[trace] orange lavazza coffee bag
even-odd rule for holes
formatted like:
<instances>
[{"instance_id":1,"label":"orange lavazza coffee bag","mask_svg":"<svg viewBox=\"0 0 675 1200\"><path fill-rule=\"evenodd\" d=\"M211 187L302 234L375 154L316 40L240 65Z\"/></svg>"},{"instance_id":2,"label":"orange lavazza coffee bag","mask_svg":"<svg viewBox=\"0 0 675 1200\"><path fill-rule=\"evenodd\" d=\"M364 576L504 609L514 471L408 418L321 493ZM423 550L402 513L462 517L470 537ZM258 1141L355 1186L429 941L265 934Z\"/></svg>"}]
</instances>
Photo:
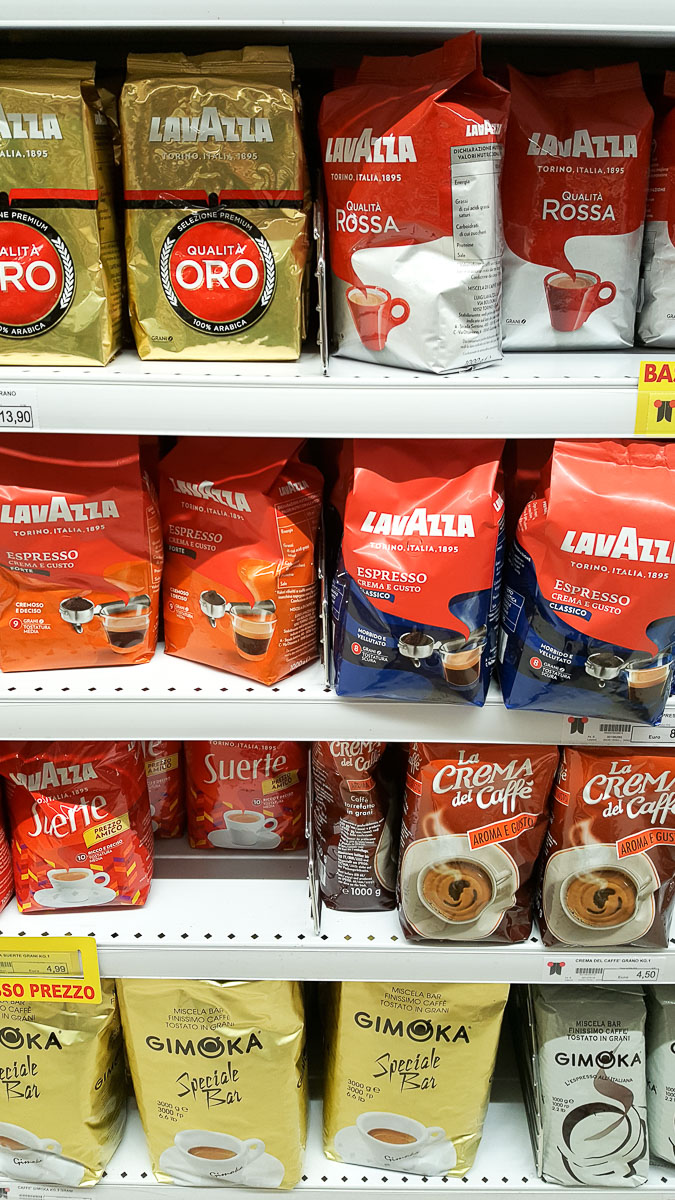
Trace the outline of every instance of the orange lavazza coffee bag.
<instances>
[{"instance_id":1,"label":"orange lavazza coffee bag","mask_svg":"<svg viewBox=\"0 0 675 1200\"><path fill-rule=\"evenodd\" d=\"M147 662L156 650L162 556L159 516L150 485L139 463L138 439L130 436L100 436L15 434L0 439L0 668L4 671L135 664Z\"/></svg>"},{"instance_id":2,"label":"orange lavazza coffee bag","mask_svg":"<svg viewBox=\"0 0 675 1200\"><path fill-rule=\"evenodd\" d=\"M301 458L302 441L289 439L231 439L182 438L161 464L161 508L165 542L164 613L166 652L218 667L270 685L318 657L317 582L315 548L321 508L322 478L318 470Z\"/></svg>"}]
</instances>

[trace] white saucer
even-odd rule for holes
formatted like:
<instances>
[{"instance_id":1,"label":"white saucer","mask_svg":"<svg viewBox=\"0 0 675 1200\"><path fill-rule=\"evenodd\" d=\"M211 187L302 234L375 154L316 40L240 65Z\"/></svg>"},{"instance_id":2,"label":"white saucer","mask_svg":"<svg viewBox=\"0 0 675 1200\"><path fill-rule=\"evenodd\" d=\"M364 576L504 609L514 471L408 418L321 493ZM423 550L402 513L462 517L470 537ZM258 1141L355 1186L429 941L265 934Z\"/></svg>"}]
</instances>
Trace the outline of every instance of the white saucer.
<instances>
[{"instance_id":1,"label":"white saucer","mask_svg":"<svg viewBox=\"0 0 675 1200\"><path fill-rule=\"evenodd\" d=\"M239 1186L266 1188L279 1188L284 1176L284 1165L275 1157L266 1153L261 1155L228 1179L213 1180L204 1174L193 1174L186 1169L182 1155L178 1152L176 1147L172 1145L161 1154L159 1161L159 1170L172 1178L176 1184L185 1184L204 1187L216 1187Z\"/></svg>"},{"instance_id":2,"label":"white saucer","mask_svg":"<svg viewBox=\"0 0 675 1200\"><path fill-rule=\"evenodd\" d=\"M501 845L490 845L472 851L467 835L444 834L412 842L404 854L400 869L401 903L406 920L421 937L436 940L461 941L474 941L486 938L499 926L506 911L515 904L515 895L519 882L519 871L509 853ZM455 924L431 913L421 901L417 891L418 874L429 864L452 858L458 858L484 864L499 876L508 872L509 877L500 889L502 895L486 906L475 921Z\"/></svg>"},{"instance_id":3,"label":"white saucer","mask_svg":"<svg viewBox=\"0 0 675 1200\"><path fill-rule=\"evenodd\" d=\"M250 845L243 845L233 840L230 833L227 829L219 829L208 833L208 839L212 845L218 848L240 850L274 849L280 845L282 839L276 832L264 829L257 834L255 843Z\"/></svg>"},{"instance_id":4,"label":"white saucer","mask_svg":"<svg viewBox=\"0 0 675 1200\"><path fill-rule=\"evenodd\" d=\"M653 893L640 902L633 917L622 925L607 930L580 926L568 916L563 907L561 897L563 885L571 875L604 868L626 869L634 873L641 885L659 887L658 878L649 857L642 853L631 855L629 860L619 860L615 844L598 844L559 850L548 860L542 884L542 900L546 924L555 938L562 944L589 947L607 947L630 944L637 941L645 935L653 923L655 910Z\"/></svg>"},{"instance_id":5,"label":"white saucer","mask_svg":"<svg viewBox=\"0 0 675 1200\"><path fill-rule=\"evenodd\" d=\"M33 900L42 907L57 909L65 909L105 905L118 898L117 892L108 886L95 884L85 897L76 898L68 895L65 890L50 887L39 890L33 896Z\"/></svg>"},{"instance_id":6,"label":"white saucer","mask_svg":"<svg viewBox=\"0 0 675 1200\"><path fill-rule=\"evenodd\" d=\"M388 1174L392 1171L404 1174L411 1174L443 1176L457 1164L456 1152L453 1144L448 1138L440 1138L426 1147L416 1155L412 1155L398 1166L383 1165L376 1155L370 1153L356 1126L350 1126L339 1130L335 1136L334 1142L335 1152L342 1161L380 1170Z\"/></svg>"}]
</instances>

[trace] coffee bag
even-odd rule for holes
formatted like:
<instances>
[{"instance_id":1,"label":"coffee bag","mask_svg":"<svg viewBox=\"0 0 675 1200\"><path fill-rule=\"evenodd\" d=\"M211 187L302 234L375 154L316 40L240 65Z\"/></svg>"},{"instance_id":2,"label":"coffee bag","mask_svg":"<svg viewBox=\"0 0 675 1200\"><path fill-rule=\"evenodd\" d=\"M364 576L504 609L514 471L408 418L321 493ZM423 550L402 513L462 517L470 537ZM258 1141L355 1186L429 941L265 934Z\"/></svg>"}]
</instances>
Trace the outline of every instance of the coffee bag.
<instances>
[{"instance_id":1,"label":"coffee bag","mask_svg":"<svg viewBox=\"0 0 675 1200\"><path fill-rule=\"evenodd\" d=\"M301 1175L306 1133L305 1029L301 985L282 981L222 982L199 980L127 979L118 983L127 1052L140 1114L148 1141L154 1174L159 1181L200 1186L233 1185L258 1189L294 1187Z\"/></svg>"},{"instance_id":2,"label":"coffee bag","mask_svg":"<svg viewBox=\"0 0 675 1200\"><path fill-rule=\"evenodd\" d=\"M503 322L505 350L614 348L633 345L653 113L645 95L637 62L545 77L529 76L510 68L512 104L507 136L503 181L503 201L505 246L503 270Z\"/></svg>"},{"instance_id":3,"label":"coffee bag","mask_svg":"<svg viewBox=\"0 0 675 1200\"><path fill-rule=\"evenodd\" d=\"M132 325L141 358L219 360L277 360L298 358L304 329L305 275L309 246L308 228L309 196L292 59L286 46L253 46L188 58L181 54L131 55L121 101L125 185L127 261Z\"/></svg>"},{"instance_id":4,"label":"coffee bag","mask_svg":"<svg viewBox=\"0 0 675 1200\"><path fill-rule=\"evenodd\" d=\"M148 480L140 468L137 439L123 436L102 436L13 434L0 440L0 665L3 671L134 664L148 661L154 653L157 637L162 551L159 518Z\"/></svg>"},{"instance_id":5,"label":"coffee bag","mask_svg":"<svg viewBox=\"0 0 675 1200\"><path fill-rule=\"evenodd\" d=\"M185 823L185 811L182 743L167 741L141 742L145 763L145 769L152 822L152 829L155 836L161 838L172 838L179 837L183 834Z\"/></svg>"},{"instance_id":6,"label":"coffee bag","mask_svg":"<svg viewBox=\"0 0 675 1200\"><path fill-rule=\"evenodd\" d=\"M353 83L324 97L319 120L328 208L328 226L333 288L333 319L339 354L361 360L444 373L496 361L501 358L500 307L502 246L499 182L509 94L482 74L479 36L469 32L432 51L412 57L364 57Z\"/></svg>"},{"instance_id":7,"label":"coffee bag","mask_svg":"<svg viewBox=\"0 0 675 1200\"><path fill-rule=\"evenodd\" d=\"M675 986L664 984L656 987L649 986L646 990L647 1006L647 1101L649 1140L651 1153L670 1163L675 1163Z\"/></svg>"},{"instance_id":8,"label":"coffee bag","mask_svg":"<svg viewBox=\"0 0 675 1200\"><path fill-rule=\"evenodd\" d=\"M602 986L556 986L532 987L531 994L537 1059L535 1068L540 1129L537 1149L541 1173L547 1181L565 1186L624 1188L637 1187L646 1182L649 1164L645 1069L645 1005L641 988Z\"/></svg>"},{"instance_id":9,"label":"coffee bag","mask_svg":"<svg viewBox=\"0 0 675 1200\"><path fill-rule=\"evenodd\" d=\"M14 893L11 857L9 846L5 832L2 819L0 817L0 912L8 904Z\"/></svg>"},{"instance_id":10,"label":"coffee bag","mask_svg":"<svg viewBox=\"0 0 675 1200\"><path fill-rule=\"evenodd\" d=\"M312 817L321 896L328 907L342 911L375 911L393 908L400 806L397 802L397 789L393 778L391 756L382 742L332 742L314 742L312 749Z\"/></svg>"},{"instance_id":11,"label":"coffee bag","mask_svg":"<svg viewBox=\"0 0 675 1200\"><path fill-rule=\"evenodd\" d=\"M113 981L101 980L102 998L99 1004L0 999L0 1077L3 1099L0 1115L0 1176L26 1184L56 1184L66 1188L96 1184L121 1140L126 1118L126 1089L121 1027Z\"/></svg>"},{"instance_id":12,"label":"coffee bag","mask_svg":"<svg viewBox=\"0 0 675 1200\"><path fill-rule=\"evenodd\" d=\"M17 902L21 912L108 906L142 906L147 899L153 870L153 842L144 763L139 743L93 742L19 742L0 744L0 774L4 777L12 834L12 849Z\"/></svg>"},{"instance_id":13,"label":"coffee bag","mask_svg":"<svg viewBox=\"0 0 675 1200\"><path fill-rule=\"evenodd\" d=\"M164 581L164 617L166 650L170 654L213 665L270 685L318 656L317 583L315 548L321 508L322 480L317 470L301 458L302 442L295 440L183 438L162 462L161 506L166 550Z\"/></svg>"},{"instance_id":14,"label":"coffee bag","mask_svg":"<svg viewBox=\"0 0 675 1200\"><path fill-rule=\"evenodd\" d=\"M0 61L0 150L4 164L0 193L0 364L105 364L121 345L121 251L118 245L113 206L112 141L103 106L94 85L94 63L49 60L28 61L16 60Z\"/></svg>"},{"instance_id":15,"label":"coffee bag","mask_svg":"<svg viewBox=\"0 0 675 1200\"><path fill-rule=\"evenodd\" d=\"M305 797L307 774L308 748L297 742L248 742L193 741L185 743L187 779L187 801L188 833L191 846L201 849L260 850L295 850L305 846Z\"/></svg>"},{"instance_id":16,"label":"coffee bag","mask_svg":"<svg viewBox=\"0 0 675 1200\"><path fill-rule=\"evenodd\" d=\"M484 705L495 655L503 545L503 501L500 488L501 441L354 441L342 461L351 462L341 552L332 586L333 645L335 685L338 694Z\"/></svg>"},{"instance_id":17,"label":"coffee bag","mask_svg":"<svg viewBox=\"0 0 675 1200\"><path fill-rule=\"evenodd\" d=\"M551 822L544 848L542 887L539 903L543 941L549 946L559 942L591 948L637 944L641 946L667 946L675 887L675 823L668 825L675 782L675 754L655 748L627 751L611 748L579 749L566 747L553 797Z\"/></svg>"},{"instance_id":18,"label":"coffee bag","mask_svg":"<svg viewBox=\"0 0 675 1200\"><path fill-rule=\"evenodd\" d=\"M670 567L675 558L675 447L668 443L588 442L558 441L535 494L520 517L507 568L500 648L502 689L506 706L658 724L671 687L675 633L675 605Z\"/></svg>"},{"instance_id":19,"label":"coffee bag","mask_svg":"<svg viewBox=\"0 0 675 1200\"><path fill-rule=\"evenodd\" d=\"M503 1011L509 991L508 985L338 983L330 985L327 1012L327 1055L324 1088L324 1151L330 1159L414 1175L465 1175L476 1156L488 1102Z\"/></svg>"},{"instance_id":20,"label":"coffee bag","mask_svg":"<svg viewBox=\"0 0 675 1200\"><path fill-rule=\"evenodd\" d=\"M548 823L548 798L558 760L558 749L544 746L456 745L433 743L413 743L410 748L403 816L398 884L399 917L406 936L414 940L473 941L523 941L530 936L532 926L531 907L533 874Z\"/></svg>"},{"instance_id":21,"label":"coffee bag","mask_svg":"<svg viewBox=\"0 0 675 1200\"><path fill-rule=\"evenodd\" d=\"M640 340L646 345L675 347L675 288L673 281L675 270L675 72L669 70L665 76L662 107L656 127L652 153L642 263L644 294L637 327Z\"/></svg>"}]
</instances>

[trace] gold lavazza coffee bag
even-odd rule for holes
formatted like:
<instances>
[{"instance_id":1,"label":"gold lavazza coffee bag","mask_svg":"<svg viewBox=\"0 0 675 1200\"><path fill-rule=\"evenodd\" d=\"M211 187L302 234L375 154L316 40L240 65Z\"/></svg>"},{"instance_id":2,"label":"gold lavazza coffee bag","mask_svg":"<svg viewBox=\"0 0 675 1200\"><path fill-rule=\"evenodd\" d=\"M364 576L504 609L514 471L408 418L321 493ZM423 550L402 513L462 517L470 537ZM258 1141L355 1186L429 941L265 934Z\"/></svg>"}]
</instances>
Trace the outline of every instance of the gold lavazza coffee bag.
<instances>
[{"instance_id":1,"label":"gold lavazza coffee bag","mask_svg":"<svg viewBox=\"0 0 675 1200\"><path fill-rule=\"evenodd\" d=\"M300 1179L306 1135L306 1080L304 1012L300 984L275 981L245 982L219 982L202 980L129 980L118 982L126 1045L139 1110L149 1145L153 1168L157 1180L199 1186L235 1185L239 1187L291 1189Z\"/></svg>"},{"instance_id":2,"label":"gold lavazza coffee bag","mask_svg":"<svg viewBox=\"0 0 675 1200\"><path fill-rule=\"evenodd\" d=\"M324 1151L330 1159L409 1174L463 1176L475 1160L487 1108L503 1012L510 988L506 985L382 983L336 983L328 987L327 1052L324 1099Z\"/></svg>"},{"instance_id":3,"label":"gold lavazza coffee bag","mask_svg":"<svg viewBox=\"0 0 675 1200\"><path fill-rule=\"evenodd\" d=\"M126 1091L121 1026L113 981L103 980L101 1004L35 1002L3 998L4 988L0 988L0 1176L25 1183L56 1184L67 1187L94 1185L100 1178L121 1139L126 1119Z\"/></svg>"},{"instance_id":4,"label":"gold lavazza coffee bag","mask_svg":"<svg viewBox=\"0 0 675 1200\"><path fill-rule=\"evenodd\" d=\"M106 364L119 347L121 326L121 252L117 241L113 207L113 148L110 128L94 83L94 64L90 62L0 60L0 364Z\"/></svg>"},{"instance_id":5,"label":"gold lavazza coffee bag","mask_svg":"<svg viewBox=\"0 0 675 1200\"><path fill-rule=\"evenodd\" d=\"M126 241L131 319L141 358L208 360L297 360L304 330L305 276L308 253L309 193L291 56L287 47L254 46L188 58L183 55L131 55L121 102L126 218Z\"/></svg>"}]
</instances>

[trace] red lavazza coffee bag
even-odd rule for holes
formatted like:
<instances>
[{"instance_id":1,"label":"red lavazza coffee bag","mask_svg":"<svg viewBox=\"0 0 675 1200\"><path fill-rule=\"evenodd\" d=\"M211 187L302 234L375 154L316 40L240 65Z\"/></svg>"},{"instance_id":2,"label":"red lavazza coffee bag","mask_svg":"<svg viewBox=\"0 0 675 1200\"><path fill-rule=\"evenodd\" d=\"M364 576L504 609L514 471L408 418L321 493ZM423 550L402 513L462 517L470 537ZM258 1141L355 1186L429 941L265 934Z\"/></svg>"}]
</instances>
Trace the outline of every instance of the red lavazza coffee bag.
<instances>
[{"instance_id":1,"label":"red lavazza coffee bag","mask_svg":"<svg viewBox=\"0 0 675 1200\"><path fill-rule=\"evenodd\" d=\"M149 661L156 648L162 556L159 516L147 478L140 468L137 438L122 436L103 436L15 434L0 439L0 667L5 671L136 664Z\"/></svg>"},{"instance_id":2,"label":"red lavazza coffee bag","mask_svg":"<svg viewBox=\"0 0 675 1200\"><path fill-rule=\"evenodd\" d=\"M341 552L332 583L333 648L336 692L341 695L362 695L483 705L495 658L504 537L504 504L501 492L501 441L355 441L343 447L342 462L350 465ZM338 508L343 503L339 488L333 495Z\"/></svg>"},{"instance_id":3,"label":"red lavazza coffee bag","mask_svg":"<svg viewBox=\"0 0 675 1200\"><path fill-rule=\"evenodd\" d=\"M548 798L558 761L558 748L543 746L468 745L461 748L454 744L414 743L410 747L402 826L398 884L399 915L406 937L416 940L519 942L528 938L531 932L532 875L546 831L548 815Z\"/></svg>"},{"instance_id":4,"label":"red lavazza coffee bag","mask_svg":"<svg viewBox=\"0 0 675 1200\"><path fill-rule=\"evenodd\" d=\"M150 741L141 743L144 758L153 834L160 838L175 838L183 835L185 823L184 784L183 778L182 743L173 741Z\"/></svg>"},{"instance_id":5,"label":"red lavazza coffee bag","mask_svg":"<svg viewBox=\"0 0 675 1200\"><path fill-rule=\"evenodd\" d=\"M511 68L512 107L507 136L502 195L504 220L503 307L504 348L510 350L613 348L633 345L633 340L648 177L653 112L645 96L637 63L543 77L527 76Z\"/></svg>"},{"instance_id":6,"label":"red lavazza coffee bag","mask_svg":"<svg viewBox=\"0 0 675 1200\"><path fill-rule=\"evenodd\" d=\"M254 439L182 438L161 464L161 503L166 555L164 579L164 616L166 652L215 666L271 685L318 656L317 579L315 548L321 508L322 480L318 470L301 459L302 441L287 439Z\"/></svg>"},{"instance_id":7,"label":"red lavazza coffee bag","mask_svg":"<svg viewBox=\"0 0 675 1200\"><path fill-rule=\"evenodd\" d=\"M656 128L653 146L642 261L644 292L642 307L638 317L638 334L643 344L667 347L675 347L675 72L666 72L664 87L664 106Z\"/></svg>"},{"instance_id":8,"label":"red lavazza coffee bag","mask_svg":"<svg viewBox=\"0 0 675 1200\"><path fill-rule=\"evenodd\" d=\"M327 907L344 911L375 911L389 909L395 907L395 882L398 823L398 814L391 771L386 763L387 749L383 742L333 742L314 742L312 749L312 816L321 895Z\"/></svg>"},{"instance_id":9,"label":"red lavazza coffee bag","mask_svg":"<svg viewBox=\"0 0 675 1200\"><path fill-rule=\"evenodd\" d=\"M543 872L538 914L545 945L562 943L590 949L635 944L646 947L667 947L672 903L675 892L675 754L668 750L652 749L625 753L620 747L579 750L566 747L554 793L550 826L544 845Z\"/></svg>"},{"instance_id":10,"label":"red lavazza coffee bag","mask_svg":"<svg viewBox=\"0 0 675 1200\"><path fill-rule=\"evenodd\" d=\"M558 441L535 494L522 513L509 558L503 602L500 647L502 692L507 706L658 724L671 688L675 640L675 445L667 442L594 442Z\"/></svg>"},{"instance_id":11,"label":"red lavazza coffee bag","mask_svg":"<svg viewBox=\"0 0 675 1200\"><path fill-rule=\"evenodd\" d=\"M0 822L0 911L6 906L14 893L11 858L9 847L1 819Z\"/></svg>"},{"instance_id":12,"label":"red lavazza coffee bag","mask_svg":"<svg viewBox=\"0 0 675 1200\"><path fill-rule=\"evenodd\" d=\"M192 847L202 849L295 850L305 846L305 796L307 776L308 749L299 742L251 742L195 741L185 743L187 795L188 836Z\"/></svg>"},{"instance_id":13,"label":"red lavazza coffee bag","mask_svg":"<svg viewBox=\"0 0 675 1200\"><path fill-rule=\"evenodd\" d=\"M153 871L153 842L144 764L140 743L102 742L19 742L0 744L0 773L4 777L12 834L12 849L17 902L21 912L98 907L142 906L147 898Z\"/></svg>"},{"instance_id":14,"label":"red lavazza coffee bag","mask_svg":"<svg viewBox=\"0 0 675 1200\"><path fill-rule=\"evenodd\" d=\"M497 361L501 358L500 305L502 248L499 181L509 101L508 92L482 75L479 36L468 32L436 50L413 57L364 57L354 83L324 97L319 122L328 210L327 218L333 286L333 321L340 355L361 360L444 373Z\"/></svg>"}]
</instances>

